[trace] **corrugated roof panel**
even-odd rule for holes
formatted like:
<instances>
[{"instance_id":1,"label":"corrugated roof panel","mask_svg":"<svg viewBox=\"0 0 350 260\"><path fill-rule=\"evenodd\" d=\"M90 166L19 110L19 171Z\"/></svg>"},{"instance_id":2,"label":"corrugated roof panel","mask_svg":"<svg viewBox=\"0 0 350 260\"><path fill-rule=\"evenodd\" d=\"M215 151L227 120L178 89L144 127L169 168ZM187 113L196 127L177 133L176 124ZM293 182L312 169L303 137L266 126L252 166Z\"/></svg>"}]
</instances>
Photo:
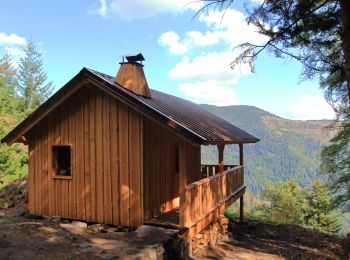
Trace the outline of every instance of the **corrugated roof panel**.
<instances>
[{"instance_id":1,"label":"corrugated roof panel","mask_svg":"<svg viewBox=\"0 0 350 260\"><path fill-rule=\"evenodd\" d=\"M207 111L197 104L162 92L151 89L151 94L152 98L145 98L126 90L114 82L114 77L93 70L87 69L119 90L127 93L141 104L150 108L156 113L160 113L175 122L186 130L192 132L201 137L202 141L207 143L224 142L253 143L260 140L244 131L221 118Z\"/></svg>"}]
</instances>

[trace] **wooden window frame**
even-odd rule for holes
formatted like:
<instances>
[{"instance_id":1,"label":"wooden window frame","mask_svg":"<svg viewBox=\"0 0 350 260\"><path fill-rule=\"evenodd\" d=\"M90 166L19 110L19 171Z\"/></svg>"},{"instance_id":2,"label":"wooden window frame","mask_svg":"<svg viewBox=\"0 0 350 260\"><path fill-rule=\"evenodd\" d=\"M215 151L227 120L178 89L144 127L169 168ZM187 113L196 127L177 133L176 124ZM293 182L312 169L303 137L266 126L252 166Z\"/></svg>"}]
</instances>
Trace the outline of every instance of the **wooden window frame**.
<instances>
[{"instance_id":1,"label":"wooden window frame","mask_svg":"<svg viewBox=\"0 0 350 260\"><path fill-rule=\"evenodd\" d=\"M71 180L73 175L73 166L72 168L73 160L73 149L71 144L54 144L51 146L52 158L51 164L52 174L52 178L55 179L62 179ZM70 166L71 164L70 174L69 176L61 175L57 175L56 168L55 170L54 163L55 159L54 154L54 150L53 152L54 147L69 147L70 149Z\"/></svg>"}]
</instances>

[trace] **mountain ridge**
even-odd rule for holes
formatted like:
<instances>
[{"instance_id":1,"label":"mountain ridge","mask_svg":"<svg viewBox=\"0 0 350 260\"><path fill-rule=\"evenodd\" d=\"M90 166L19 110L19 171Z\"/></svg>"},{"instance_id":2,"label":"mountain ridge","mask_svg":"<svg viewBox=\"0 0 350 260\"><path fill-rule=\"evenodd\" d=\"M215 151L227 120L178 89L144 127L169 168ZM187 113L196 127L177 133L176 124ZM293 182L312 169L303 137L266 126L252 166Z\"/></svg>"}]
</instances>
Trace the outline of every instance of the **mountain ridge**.
<instances>
[{"instance_id":1,"label":"mountain ridge","mask_svg":"<svg viewBox=\"0 0 350 260\"><path fill-rule=\"evenodd\" d=\"M260 139L257 144L248 144L244 146L245 158L245 166L246 180L248 187L254 195L261 193L267 180L274 181L284 181L294 177L301 187L309 187L315 179L325 180L325 176L320 174L319 166L320 164L320 153L323 145L327 143L333 134L325 128L332 122L329 120L292 120L286 119L264 110L253 106L237 105L239 106L227 106L221 107L202 104L201 106L208 111L217 115ZM213 146L207 146L202 148L202 159L203 163L217 163L217 149ZM225 162L229 164L238 164L238 150L237 145L230 145L225 147Z\"/></svg>"}]
</instances>

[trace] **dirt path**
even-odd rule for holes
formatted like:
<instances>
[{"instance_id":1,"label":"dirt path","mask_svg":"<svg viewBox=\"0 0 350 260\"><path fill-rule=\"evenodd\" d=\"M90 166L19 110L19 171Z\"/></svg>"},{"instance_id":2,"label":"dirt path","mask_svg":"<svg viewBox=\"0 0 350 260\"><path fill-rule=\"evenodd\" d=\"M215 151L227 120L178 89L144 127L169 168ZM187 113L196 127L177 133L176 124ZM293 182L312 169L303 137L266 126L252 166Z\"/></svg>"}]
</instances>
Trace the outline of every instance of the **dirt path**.
<instances>
[{"instance_id":1,"label":"dirt path","mask_svg":"<svg viewBox=\"0 0 350 260\"><path fill-rule=\"evenodd\" d=\"M218 259L257 259L255 260L291 259L350 259L349 250L345 240L340 239L336 237L290 225L275 225L263 223L241 223L233 223L230 236L216 245L201 250L195 254L195 258L200 259L207 258Z\"/></svg>"},{"instance_id":2,"label":"dirt path","mask_svg":"<svg viewBox=\"0 0 350 260\"><path fill-rule=\"evenodd\" d=\"M161 259L164 252L163 242L173 235L172 231L147 226L143 226L134 232L115 232L109 233L91 232L91 228L76 226L63 219L64 223L43 219L39 220L19 217L26 209L26 179L24 178L15 181L0 191L0 260L5 259L30 259L63 259L67 260L78 259ZM203 248L194 254L193 259L250 259L265 260L284 259L345 259L350 260L349 253L349 246L345 246L345 241L333 236L329 236L325 234L288 225L274 225L263 223L246 222L248 223L231 223L231 232L229 236L216 245ZM4 204L6 209L1 209Z\"/></svg>"},{"instance_id":3,"label":"dirt path","mask_svg":"<svg viewBox=\"0 0 350 260\"><path fill-rule=\"evenodd\" d=\"M102 259L99 257L84 251L79 245L82 241L78 239L78 238L50 223L45 221L33 220L20 217L14 217L10 218L0 218L0 259L24 259L28 260L33 259Z\"/></svg>"}]
</instances>

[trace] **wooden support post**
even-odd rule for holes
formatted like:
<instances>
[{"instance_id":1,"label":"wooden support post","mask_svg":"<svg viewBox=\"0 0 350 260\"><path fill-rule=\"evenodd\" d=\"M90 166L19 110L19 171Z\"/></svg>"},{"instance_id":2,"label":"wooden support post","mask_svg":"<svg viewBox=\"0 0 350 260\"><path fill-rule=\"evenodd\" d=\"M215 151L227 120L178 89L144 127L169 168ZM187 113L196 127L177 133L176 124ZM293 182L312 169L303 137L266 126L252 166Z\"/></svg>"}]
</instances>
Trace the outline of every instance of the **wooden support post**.
<instances>
[{"instance_id":1,"label":"wooden support post","mask_svg":"<svg viewBox=\"0 0 350 260\"><path fill-rule=\"evenodd\" d=\"M243 152L243 144L239 144L239 165L242 166L243 166L244 161Z\"/></svg>"},{"instance_id":2,"label":"wooden support post","mask_svg":"<svg viewBox=\"0 0 350 260\"><path fill-rule=\"evenodd\" d=\"M244 205L244 201L243 194L240 198L240 222L243 222L244 212L243 213ZM239 152L240 166L243 166L244 160L243 148L243 144L239 144ZM242 184L243 186L243 183Z\"/></svg>"},{"instance_id":3,"label":"wooden support post","mask_svg":"<svg viewBox=\"0 0 350 260\"><path fill-rule=\"evenodd\" d=\"M224 169L224 149L225 145L223 144L219 144L217 145L218 151L218 173L222 173Z\"/></svg>"},{"instance_id":4,"label":"wooden support post","mask_svg":"<svg viewBox=\"0 0 350 260\"><path fill-rule=\"evenodd\" d=\"M184 141L180 141L179 146L179 201L179 217L180 227L183 227L190 222L189 207L191 205L188 205L185 190L185 188L187 184L187 153L186 144Z\"/></svg>"},{"instance_id":5,"label":"wooden support post","mask_svg":"<svg viewBox=\"0 0 350 260\"><path fill-rule=\"evenodd\" d=\"M243 222L244 214L243 210L244 208L244 203L243 194L240 198L240 222Z\"/></svg>"}]
</instances>

